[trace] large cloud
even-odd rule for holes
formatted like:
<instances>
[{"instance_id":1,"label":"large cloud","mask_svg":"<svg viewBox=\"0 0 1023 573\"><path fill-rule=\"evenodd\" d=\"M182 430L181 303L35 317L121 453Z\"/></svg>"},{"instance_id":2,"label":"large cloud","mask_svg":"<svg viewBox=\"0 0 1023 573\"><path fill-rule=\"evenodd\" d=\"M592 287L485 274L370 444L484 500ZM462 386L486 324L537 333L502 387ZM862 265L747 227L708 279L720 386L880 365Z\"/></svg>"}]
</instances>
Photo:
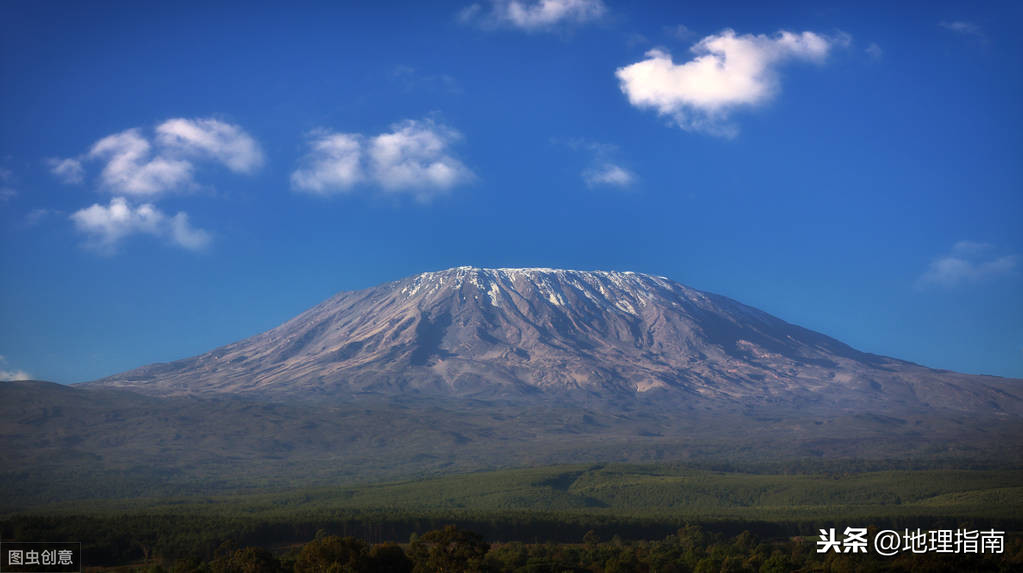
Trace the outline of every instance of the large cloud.
<instances>
[{"instance_id":1,"label":"large cloud","mask_svg":"<svg viewBox=\"0 0 1023 573\"><path fill-rule=\"evenodd\" d=\"M88 152L80 157L50 160L52 172L65 182L80 182L85 176L84 164L91 161L103 163L99 179L101 188L119 195L150 197L171 191L191 189L195 186L194 177L198 162L209 161L222 164L233 172L251 174L261 166L263 157L258 143L239 126L209 118L186 119L174 118L163 122L156 127L155 139L148 138L141 129L134 128L107 136L94 143Z\"/></svg>"},{"instance_id":2,"label":"large cloud","mask_svg":"<svg viewBox=\"0 0 1023 573\"><path fill-rule=\"evenodd\" d=\"M99 163L103 166L98 176L98 187L116 195L108 205L94 204L73 213L70 217L78 231L86 236L86 245L101 253L113 254L127 237L141 235L156 236L184 249L201 250L210 243L210 233L191 226L187 213L179 212L172 216L162 212L149 202L134 206L129 198L144 198L151 201L169 192L187 190L196 187L195 175L203 162L218 163L237 173L252 174L262 165L263 157L259 144L239 126L210 118L173 118L158 124L150 136L138 127L106 136L95 142L85 154L71 158L49 160L52 173L66 183L78 183L85 178L87 165ZM34 224L51 211L38 209L30 213L28 223Z\"/></svg>"},{"instance_id":3,"label":"large cloud","mask_svg":"<svg viewBox=\"0 0 1023 573\"><path fill-rule=\"evenodd\" d=\"M421 200L428 200L437 194L472 180L474 175L450 150L451 144L461 138L457 131L429 120L419 121L408 120L392 126L391 131L370 137L359 134L331 132L319 129L310 135L309 150L291 176L292 187L298 191L324 195L348 192L361 183L388 192L410 194Z\"/></svg>"},{"instance_id":4,"label":"large cloud","mask_svg":"<svg viewBox=\"0 0 1023 573\"><path fill-rule=\"evenodd\" d=\"M772 36L750 34L738 36L730 29L719 34L706 37L690 49L696 55L687 62L676 64L669 53L656 49L647 52L646 59L616 70L620 88L633 106L655 110L660 114L670 117L682 128L729 136L736 134L736 128L727 123L728 115L737 108L757 105L770 99L778 90L777 66L788 60L823 61L835 43L848 43L848 38L830 39L812 32L797 33L782 31Z\"/></svg>"},{"instance_id":5,"label":"large cloud","mask_svg":"<svg viewBox=\"0 0 1023 573\"><path fill-rule=\"evenodd\" d=\"M126 198L114 197L107 206L96 204L73 213L70 217L78 231L88 236L86 245L104 254L115 253L121 241L132 235L146 234L163 238L180 247L192 250L200 250L206 247L211 240L208 232L190 226L187 213L179 212L173 216L168 216L149 203L142 204L136 207L131 206Z\"/></svg>"},{"instance_id":6,"label":"large cloud","mask_svg":"<svg viewBox=\"0 0 1023 573\"><path fill-rule=\"evenodd\" d=\"M485 11L480 4L472 4L461 11L460 19L466 22L477 22L486 26L503 25L510 26L529 31L553 29L557 26L567 24L579 24L599 19L605 14L606 8L601 0L539 0L531 2L525 2L517 0L493 0L489 11Z\"/></svg>"},{"instance_id":7,"label":"large cloud","mask_svg":"<svg viewBox=\"0 0 1023 573\"><path fill-rule=\"evenodd\" d=\"M1020 263L1021 257L1015 254L998 254L992 244L970 241L960 241L954 245L951 251L934 259L918 280L918 286L929 286L952 287L985 281L1014 273Z\"/></svg>"}]
</instances>

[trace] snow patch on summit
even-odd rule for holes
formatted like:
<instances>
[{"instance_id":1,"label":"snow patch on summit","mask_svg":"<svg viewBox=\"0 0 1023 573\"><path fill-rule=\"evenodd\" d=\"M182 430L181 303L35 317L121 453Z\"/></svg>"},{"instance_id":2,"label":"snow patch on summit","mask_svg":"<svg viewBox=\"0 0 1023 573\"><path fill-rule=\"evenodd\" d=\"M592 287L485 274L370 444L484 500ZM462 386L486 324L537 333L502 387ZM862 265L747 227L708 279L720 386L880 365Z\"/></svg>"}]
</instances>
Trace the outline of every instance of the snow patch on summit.
<instances>
[{"instance_id":1,"label":"snow patch on summit","mask_svg":"<svg viewBox=\"0 0 1023 573\"><path fill-rule=\"evenodd\" d=\"M487 300L491 306L497 307L516 295L528 298L531 290L542 300L556 307L568 307L567 291L571 290L573 295L584 297L595 305L605 305L635 316L639 316L638 307L646 307L659 296L658 291L670 298L677 296L678 290L670 280L632 271L587 271L556 269L544 267L498 268L481 268L469 266L461 266L445 270L426 272L410 278L400 292L407 297L424 296L447 290L459 291L466 285L471 285L480 295L475 300Z\"/></svg>"}]
</instances>

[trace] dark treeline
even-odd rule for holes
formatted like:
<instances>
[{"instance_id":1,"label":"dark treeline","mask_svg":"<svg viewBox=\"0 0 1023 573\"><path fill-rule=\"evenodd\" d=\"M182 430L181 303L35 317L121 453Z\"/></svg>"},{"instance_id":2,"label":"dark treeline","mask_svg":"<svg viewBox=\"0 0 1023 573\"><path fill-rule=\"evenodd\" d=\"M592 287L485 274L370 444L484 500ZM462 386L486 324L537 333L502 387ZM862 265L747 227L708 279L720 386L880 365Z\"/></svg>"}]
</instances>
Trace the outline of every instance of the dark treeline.
<instances>
[{"instance_id":1,"label":"dark treeline","mask_svg":"<svg viewBox=\"0 0 1023 573\"><path fill-rule=\"evenodd\" d=\"M170 515L133 515L92 517L20 516L0 522L2 538L23 541L81 541L85 566L113 566L129 564L158 573L257 573L397 571L819 571L1008 571L1023 570L1023 551L1017 520L986 520L975 522L954 522L937 518L889 519L830 524L721 521L693 524L593 516L531 514L471 517L370 514L333 519L268 521L264 519ZM818 555L815 550L819 527L869 526L875 529L994 529L1005 531L1005 552L1000 555L906 555L888 558L877 555ZM456 567L437 564L451 556L435 554L441 546L467 558Z\"/></svg>"},{"instance_id":2,"label":"dark treeline","mask_svg":"<svg viewBox=\"0 0 1023 573\"><path fill-rule=\"evenodd\" d=\"M765 541L746 530L731 538L707 531L695 524L657 541L624 541L617 537L604 541L593 531L587 532L579 544L544 543L525 544L520 542L488 543L479 534L452 526L412 536L408 544L382 543L371 545L360 538L320 535L309 543L277 553L258 547L234 549L223 545L211 561L179 560L168 569L161 565L150 565L148 573L413 573L453 572L570 573L583 572L606 573L714 573L747 572L786 573L794 571L992 571L997 572L1018 571L1023 564L1023 545L1019 539L1004 553L996 555L965 555L907 554L891 557L874 554L817 554L815 542L808 539Z\"/></svg>"},{"instance_id":3,"label":"dark treeline","mask_svg":"<svg viewBox=\"0 0 1023 573\"><path fill-rule=\"evenodd\" d=\"M813 538L764 540L746 530L731 538L691 524L657 541L625 541L617 536L605 541L594 531L589 531L576 543L487 542L482 535L452 525L420 535L413 534L405 545L389 542L372 544L358 537L330 535L321 530L305 544L274 548L237 546L228 540L216 548L210 558L184 557L172 561L153 556L118 571L153 573L446 573L470 572L487 573L721 573L742 572L785 573L795 571L857 572L894 571L963 572L976 571L1009 572L1023 568L1023 543L1017 535L1001 554L902 554L888 558L872 552L865 554L817 553Z\"/></svg>"}]
</instances>

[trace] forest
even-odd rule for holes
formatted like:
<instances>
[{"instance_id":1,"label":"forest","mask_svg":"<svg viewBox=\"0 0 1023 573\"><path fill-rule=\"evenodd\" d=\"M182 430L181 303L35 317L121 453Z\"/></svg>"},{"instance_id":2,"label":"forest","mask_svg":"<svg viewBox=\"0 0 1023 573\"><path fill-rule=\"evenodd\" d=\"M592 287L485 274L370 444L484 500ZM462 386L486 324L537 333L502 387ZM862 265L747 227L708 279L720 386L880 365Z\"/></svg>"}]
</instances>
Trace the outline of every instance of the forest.
<instances>
[{"instance_id":1,"label":"forest","mask_svg":"<svg viewBox=\"0 0 1023 573\"><path fill-rule=\"evenodd\" d=\"M160 523L80 522L64 530L69 532L81 526L80 534L111 546L131 549L120 555L105 554L102 545L90 544L83 548L83 559L95 564L85 570L151 573L371 573L483 572L548 573L575 572L613 573L626 572L700 573L822 571L985 571L1000 572L1019 571L1023 564L1023 540L1018 535L1007 537L1001 553L944 554L903 551L891 557L872 552L852 554L833 551L819 554L816 536L770 537L745 530L733 535L691 523L654 540L626 540L616 533L608 537L591 528L574 542L489 541L476 531L451 525L410 535L406 542L372 542L355 535L342 536L320 528L304 543L275 544L271 542L279 532L272 527L234 530L244 542L231 538L216 543L213 536L182 534L185 530L210 532L210 521L178 522L177 534L127 533L126 525L152 526ZM14 526L19 534L32 534L32 527L52 527L54 523L20 522ZM363 523L363 529L383 526L379 524ZM870 527L868 537L872 538L878 529ZM523 532L533 525L521 522Z\"/></svg>"},{"instance_id":2,"label":"forest","mask_svg":"<svg viewBox=\"0 0 1023 573\"><path fill-rule=\"evenodd\" d=\"M392 482L201 496L65 500L0 515L2 539L80 542L87 568L154 572L433 571L1013 571L1023 565L1020 470L1006 468L966 470L937 469L854 471L843 465L784 473L722 470L666 464L595 464L498 470ZM878 530L995 530L1005 532L1003 553L966 555L901 553L897 555L816 553L821 528L869 527L871 538Z\"/></svg>"}]
</instances>

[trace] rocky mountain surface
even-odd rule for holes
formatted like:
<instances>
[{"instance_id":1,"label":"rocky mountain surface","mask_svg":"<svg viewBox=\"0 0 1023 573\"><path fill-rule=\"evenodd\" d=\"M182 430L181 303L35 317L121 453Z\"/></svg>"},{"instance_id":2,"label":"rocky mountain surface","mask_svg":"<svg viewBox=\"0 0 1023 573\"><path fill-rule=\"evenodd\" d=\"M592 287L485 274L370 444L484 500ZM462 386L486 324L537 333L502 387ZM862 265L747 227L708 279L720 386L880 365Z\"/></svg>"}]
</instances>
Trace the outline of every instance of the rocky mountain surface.
<instances>
[{"instance_id":1,"label":"rocky mountain surface","mask_svg":"<svg viewBox=\"0 0 1023 573\"><path fill-rule=\"evenodd\" d=\"M867 412L946 410L1014 417L1023 415L1023 381L939 371L891 358L860 352L830 337L807 330L725 297L692 289L663 277L623 272L458 267L419 275L359 291L340 293L272 330L192 358L147 366L86 384L90 387L120 388L155 396L243 395L263 398L332 399L432 396L516 400L612 403L639 399L660 404L760 407L815 407Z\"/></svg>"}]
</instances>

